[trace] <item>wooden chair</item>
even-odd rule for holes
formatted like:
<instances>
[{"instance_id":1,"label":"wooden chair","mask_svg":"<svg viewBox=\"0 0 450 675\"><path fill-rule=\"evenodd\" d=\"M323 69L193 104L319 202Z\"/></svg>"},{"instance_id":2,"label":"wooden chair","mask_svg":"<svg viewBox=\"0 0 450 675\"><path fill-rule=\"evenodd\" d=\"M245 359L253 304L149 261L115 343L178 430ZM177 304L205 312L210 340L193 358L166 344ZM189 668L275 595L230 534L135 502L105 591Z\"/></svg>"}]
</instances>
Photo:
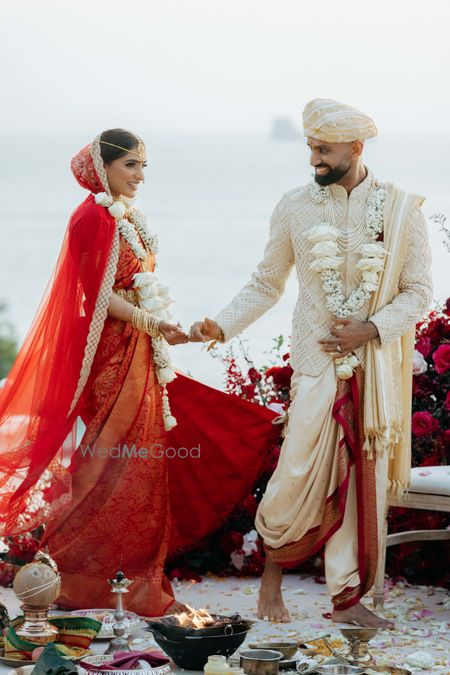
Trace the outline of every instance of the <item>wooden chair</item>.
<instances>
[{"instance_id":1,"label":"wooden chair","mask_svg":"<svg viewBox=\"0 0 450 675\"><path fill-rule=\"evenodd\" d=\"M388 497L384 527L380 537L377 571L374 587L373 598L375 609L382 610L384 603L384 587L386 552L388 546L414 541L425 541L450 540L450 530L424 530L408 531L392 534L387 533L388 524L387 519L389 507L396 506L397 507L450 512L450 466L431 466L426 467L414 467L411 472L411 484L406 498L400 500L392 497Z\"/></svg>"}]
</instances>

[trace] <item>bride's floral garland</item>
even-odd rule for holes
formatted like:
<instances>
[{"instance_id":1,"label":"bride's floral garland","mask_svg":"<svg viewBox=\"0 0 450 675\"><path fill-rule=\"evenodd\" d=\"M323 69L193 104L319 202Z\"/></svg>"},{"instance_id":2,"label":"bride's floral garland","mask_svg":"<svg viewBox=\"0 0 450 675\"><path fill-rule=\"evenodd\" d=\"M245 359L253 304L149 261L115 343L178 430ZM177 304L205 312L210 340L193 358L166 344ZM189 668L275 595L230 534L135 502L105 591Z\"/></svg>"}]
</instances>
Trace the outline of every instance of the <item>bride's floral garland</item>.
<instances>
[{"instance_id":1,"label":"bride's floral garland","mask_svg":"<svg viewBox=\"0 0 450 675\"><path fill-rule=\"evenodd\" d=\"M116 220L119 231L122 236L128 243L138 259L145 261L147 252L140 242L138 234L150 252L156 254L158 250L157 236L150 234L147 228L145 215L133 207L125 200L114 200L105 192L95 194L95 202L105 207ZM173 301L169 295L169 288L160 284L155 274L147 271L134 274L133 280L141 308L151 312L153 316L163 320L170 320L173 318L168 308ZM166 385L175 379L176 375L171 358L167 341L162 337L152 337L153 357L155 364L158 381L162 388L163 413L165 428L168 431L178 424L176 420L171 414Z\"/></svg>"},{"instance_id":2,"label":"bride's floral garland","mask_svg":"<svg viewBox=\"0 0 450 675\"><path fill-rule=\"evenodd\" d=\"M325 220L308 231L307 238L313 245L311 252L314 258L309 267L320 274L328 311L338 318L345 318L356 315L369 300L372 293L377 292L379 285L379 275L383 270L387 252L377 239L383 231L386 191L383 185L375 182L368 199L365 217L365 229L375 243L361 244L360 249L361 256L356 265L362 272L361 284L345 298L343 281L340 269L345 259L339 255L340 250L338 242L339 232L335 225ZM345 379L351 377L359 362L355 354L351 354L335 360L338 378ZM318 205L323 204L332 199L329 187L321 187L313 180L310 189L311 200Z\"/></svg>"}]
</instances>

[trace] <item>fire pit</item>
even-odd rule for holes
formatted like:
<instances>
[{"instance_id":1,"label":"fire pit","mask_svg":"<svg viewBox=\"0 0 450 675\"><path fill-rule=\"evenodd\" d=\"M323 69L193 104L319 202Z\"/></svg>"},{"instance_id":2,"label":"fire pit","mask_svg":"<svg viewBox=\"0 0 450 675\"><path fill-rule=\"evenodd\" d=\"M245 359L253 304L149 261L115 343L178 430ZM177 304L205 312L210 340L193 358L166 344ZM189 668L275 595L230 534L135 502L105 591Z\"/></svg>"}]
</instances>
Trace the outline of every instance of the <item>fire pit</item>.
<instances>
[{"instance_id":1,"label":"fire pit","mask_svg":"<svg viewBox=\"0 0 450 675\"><path fill-rule=\"evenodd\" d=\"M150 630L161 649L181 668L195 670L202 670L210 655L219 654L231 656L245 640L248 631L252 626L254 622L241 618L238 614L231 616L226 616L211 614L205 610L196 610L189 607L189 611L180 614L167 616L147 621Z\"/></svg>"}]
</instances>

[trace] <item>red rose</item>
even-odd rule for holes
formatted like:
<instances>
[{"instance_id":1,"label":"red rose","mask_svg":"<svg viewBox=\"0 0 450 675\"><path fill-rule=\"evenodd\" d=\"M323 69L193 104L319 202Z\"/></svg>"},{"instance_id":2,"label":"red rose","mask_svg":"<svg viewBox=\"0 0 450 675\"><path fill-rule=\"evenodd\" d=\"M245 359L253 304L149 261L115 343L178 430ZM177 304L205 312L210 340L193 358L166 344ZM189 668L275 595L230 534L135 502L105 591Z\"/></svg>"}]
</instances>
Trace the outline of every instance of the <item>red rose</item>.
<instances>
[{"instance_id":1,"label":"red rose","mask_svg":"<svg viewBox=\"0 0 450 675\"><path fill-rule=\"evenodd\" d=\"M276 371L271 373L272 378L274 383L277 387L284 388L289 388L290 386L291 378L293 373L293 369L289 366L285 366L280 368L273 368L269 370Z\"/></svg>"},{"instance_id":2,"label":"red rose","mask_svg":"<svg viewBox=\"0 0 450 675\"><path fill-rule=\"evenodd\" d=\"M418 351L426 358L429 356L432 350L432 346L431 339L428 337L421 337L417 342L415 346L416 350Z\"/></svg>"},{"instance_id":3,"label":"red rose","mask_svg":"<svg viewBox=\"0 0 450 675\"><path fill-rule=\"evenodd\" d=\"M449 411L450 411L450 389L447 393L444 404L445 408Z\"/></svg>"},{"instance_id":4,"label":"red rose","mask_svg":"<svg viewBox=\"0 0 450 675\"><path fill-rule=\"evenodd\" d=\"M272 377L278 373L281 369L280 367L271 367L266 370L265 375L266 378L271 377Z\"/></svg>"},{"instance_id":5,"label":"red rose","mask_svg":"<svg viewBox=\"0 0 450 675\"><path fill-rule=\"evenodd\" d=\"M220 539L220 545L225 552L229 554L241 548L243 544L243 536L241 533L233 531L223 533Z\"/></svg>"},{"instance_id":6,"label":"red rose","mask_svg":"<svg viewBox=\"0 0 450 675\"><path fill-rule=\"evenodd\" d=\"M285 362L290 360L290 353L288 352L289 353L285 353L282 358Z\"/></svg>"},{"instance_id":7,"label":"red rose","mask_svg":"<svg viewBox=\"0 0 450 675\"><path fill-rule=\"evenodd\" d=\"M428 326L426 333L429 338L434 342L438 344L445 338L450 338L450 325L449 318L441 316L433 319Z\"/></svg>"},{"instance_id":8,"label":"red rose","mask_svg":"<svg viewBox=\"0 0 450 675\"><path fill-rule=\"evenodd\" d=\"M439 424L438 420L432 416L429 412L424 411L420 411L414 413L412 417L412 431L414 435L419 436L424 436L430 434L438 428Z\"/></svg>"},{"instance_id":9,"label":"red rose","mask_svg":"<svg viewBox=\"0 0 450 675\"><path fill-rule=\"evenodd\" d=\"M247 399L252 399L255 395L255 385L253 384L245 385L245 384L241 386L241 392L243 396Z\"/></svg>"},{"instance_id":10,"label":"red rose","mask_svg":"<svg viewBox=\"0 0 450 675\"><path fill-rule=\"evenodd\" d=\"M448 315L450 315L450 299L449 297L446 301L445 305L443 309L444 313Z\"/></svg>"},{"instance_id":11,"label":"red rose","mask_svg":"<svg viewBox=\"0 0 450 675\"><path fill-rule=\"evenodd\" d=\"M261 373L253 367L251 368L250 368L248 372L248 376L251 382L254 383L259 382L262 378Z\"/></svg>"},{"instance_id":12,"label":"red rose","mask_svg":"<svg viewBox=\"0 0 450 675\"><path fill-rule=\"evenodd\" d=\"M432 357L434 362L436 371L440 374L444 373L450 369L450 344L442 344L437 348Z\"/></svg>"}]
</instances>

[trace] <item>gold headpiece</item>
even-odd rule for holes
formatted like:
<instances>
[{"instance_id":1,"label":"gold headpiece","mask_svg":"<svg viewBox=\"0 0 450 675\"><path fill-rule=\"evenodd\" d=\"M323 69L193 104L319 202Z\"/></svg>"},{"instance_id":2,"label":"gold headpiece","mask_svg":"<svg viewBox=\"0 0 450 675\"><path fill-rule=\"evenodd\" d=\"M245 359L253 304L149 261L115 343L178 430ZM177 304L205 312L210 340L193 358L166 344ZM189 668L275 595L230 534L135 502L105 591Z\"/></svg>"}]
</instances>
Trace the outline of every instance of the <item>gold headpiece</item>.
<instances>
[{"instance_id":1,"label":"gold headpiece","mask_svg":"<svg viewBox=\"0 0 450 675\"><path fill-rule=\"evenodd\" d=\"M105 144L122 150L128 153L137 155L141 160L145 160L146 158L145 146L142 140L136 138L137 142L137 149L131 149L125 148L116 144L102 140L98 141L102 144Z\"/></svg>"}]
</instances>

